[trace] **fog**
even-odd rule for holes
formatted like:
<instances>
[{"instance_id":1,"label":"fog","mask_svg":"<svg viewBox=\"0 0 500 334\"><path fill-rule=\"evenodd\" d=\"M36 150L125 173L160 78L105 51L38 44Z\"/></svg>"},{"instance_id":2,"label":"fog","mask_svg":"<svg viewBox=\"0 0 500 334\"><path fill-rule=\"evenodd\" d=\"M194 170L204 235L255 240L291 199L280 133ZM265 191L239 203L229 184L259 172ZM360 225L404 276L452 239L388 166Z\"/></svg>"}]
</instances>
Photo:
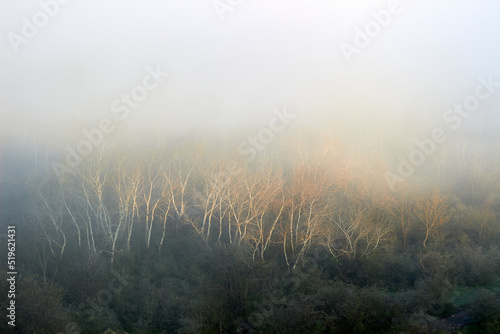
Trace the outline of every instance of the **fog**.
<instances>
[{"instance_id":1,"label":"fog","mask_svg":"<svg viewBox=\"0 0 500 334\"><path fill-rule=\"evenodd\" d=\"M67 128L94 124L110 113L112 101L140 83L148 66L158 66L170 76L142 102L127 121L131 128L149 133L151 129L176 135L197 131L206 131L212 134L235 130L239 132L267 123L274 107L284 105L300 115L300 123L315 129L328 126L324 123L347 124L356 137L356 128L375 119L393 131L407 131L408 123L422 122L428 127L441 122L444 111L469 93L477 83L478 76L500 76L498 61L500 46L496 41L500 30L496 19L500 5L493 1L483 1L472 6L468 1L402 1L385 28L348 61L340 47L342 42L353 45L357 27L362 29L373 19L371 12L387 10L389 2L333 1L276 1L240 2L230 10L217 10L211 1L147 1L68 2L26 43L10 43L9 33L22 35L23 17L31 19L41 8L37 1L2 1L3 54L2 59L2 136L41 137L62 135ZM497 94L483 105L478 112L488 124L498 125L498 115L495 111L499 98ZM473 123L480 117L475 115L469 122Z\"/></svg>"},{"instance_id":2,"label":"fog","mask_svg":"<svg viewBox=\"0 0 500 334\"><path fill-rule=\"evenodd\" d=\"M309 147L321 146L325 138L335 138L348 153L381 162L387 185L393 192L400 181L422 182L417 176L424 176L431 184L444 175L449 179L460 179L464 162L487 161L487 168L495 170L499 148L500 54L498 13L500 6L496 1L482 1L473 6L466 1L375 1L370 3L361 1L228 1L150 1L140 3L136 1L47 1L1 1L2 35L0 128L3 174L36 168L51 169L61 176L60 168L83 156L87 147L95 159L101 149L133 143L137 147L182 146L178 140L203 141L215 150L210 154L226 154L249 160L268 154L288 154L290 147L301 141L309 141Z\"/></svg>"},{"instance_id":3,"label":"fog","mask_svg":"<svg viewBox=\"0 0 500 334\"><path fill-rule=\"evenodd\" d=\"M382 252L425 256L428 244L441 245L443 240L493 249L485 258L494 258L495 245L486 235L500 235L500 229L460 225L462 221L492 222L500 227L500 175L497 168L500 163L500 2L493 0L466 1L384 0L365 1L337 0L210 0L206 1L56 0L0 0L0 32L2 39L0 66L0 213L3 227L17 220L29 235L34 228L32 248L24 250L33 263L35 249L41 266L42 250L48 253L44 268L25 270L70 288L69 276L76 275L65 259L82 257L93 271L95 263L126 264L128 252L156 261L168 261L149 254L150 243L160 250L166 237L165 253L170 256L186 246L174 243L178 237L204 254L206 245L210 254L222 244L232 245L248 263L271 258L292 271L304 264L314 245L325 247L338 263L324 268L326 275L341 275L343 282L364 287L376 283L363 281L358 271L348 280L335 265L350 267L371 250L377 258ZM260 226L262 235L269 233L267 241L230 230L236 226L226 214L248 195L274 204L260 215L261 223L279 211L271 228ZM340 211L354 224L368 217L365 253L340 248L345 241L332 240L330 233L344 232ZM322 224L299 243L300 210L292 201L298 195L319 200L324 209L311 205ZM461 227L429 227L422 216L424 197L451 213L443 219ZM123 179L139 187L134 196L143 198L128 211L122 226L123 203L115 202ZM412 197L407 227L394 219L394 202L406 204L406 196ZM101 184L107 197L91 202L90 179L101 181L102 174L114 175ZM83 219L90 209L111 211L108 218ZM227 331L234 330L219 315L205 318L205 333L215 317ZM163 228L157 211L150 212L151 193L164 217ZM425 260L419 257L423 270L411 275L429 278ZM295 233L283 223L285 216L298 222ZM172 331L190 333L186 324L175 324ZM224 201L210 189L228 188ZM284 194L282 203L270 195L271 190ZM451 242L435 252L453 252ZM219 203L219 211L206 209L211 201ZM77 295L64 299L69 304L79 304ZM409 228L411 218L423 226ZM86 287L95 295L98 283ZM376 248L389 235L386 248ZM133 326L120 317L125 329ZM68 255L62 260L68 239Z\"/></svg>"}]
</instances>

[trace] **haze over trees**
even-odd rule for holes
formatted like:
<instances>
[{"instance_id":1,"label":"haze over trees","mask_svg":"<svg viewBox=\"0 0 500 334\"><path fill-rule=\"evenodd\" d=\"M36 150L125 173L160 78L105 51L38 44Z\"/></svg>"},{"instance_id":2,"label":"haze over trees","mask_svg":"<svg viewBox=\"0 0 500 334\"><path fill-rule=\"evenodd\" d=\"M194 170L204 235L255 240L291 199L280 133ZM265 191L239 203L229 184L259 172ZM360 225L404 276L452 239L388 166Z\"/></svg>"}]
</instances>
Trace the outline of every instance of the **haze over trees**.
<instances>
[{"instance_id":1,"label":"haze over trees","mask_svg":"<svg viewBox=\"0 0 500 334\"><path fill-rule=\"evenodd\" d=\"M466 307L470 314L483 303L491 303L491 293L473 300L478 304L461 304L451 297L466 286L494 286L500 270L498 243L500 232L498 213L500 205L498 173L486 159L481 175L474 172L478 157L462 166L461 180L441 178L426 184L424 175L408 179L393 193L384 178L388 169L379 159L353 150L338 138L325 136L299 137L293 129L288 135L296 139L271 145L254 160L247 161L217 141L186 139L169 146L168 140L147 147L121 142L95 152L61 179L47 164L37 162L26 174L7 167L1 181L10 193L24 191L27 200L23 202L21 228L24 283L51 295L43 298L58 320L36 319L41 332L61 331L69 324L89 333L101 333L108 328L137 332L245 332L305 332L428 332L436 319ZM121 288L112 293L110 279L118 274L126 278ZM476 325L482 328L496 328L495 315ZM41 291L21 297L27 302Z\"/></svg>"},{"instance_id":2,"label":"haze over trees","mask_svg":"<svg viewBox=\"0 0 500 334\"><path fill-rule=\"evenodd\" d=\"M16 326L8 324L5 312L0 317L0 333L109 334L426 333L500 333L500 63L498 1L483 1L478 5L466 0L414 1L373 0L273 1L212 0L208 1L31 0L0 2L0 31L3 37L0 72L0 309L16 315Z\"/></svg>"}]
</instances>

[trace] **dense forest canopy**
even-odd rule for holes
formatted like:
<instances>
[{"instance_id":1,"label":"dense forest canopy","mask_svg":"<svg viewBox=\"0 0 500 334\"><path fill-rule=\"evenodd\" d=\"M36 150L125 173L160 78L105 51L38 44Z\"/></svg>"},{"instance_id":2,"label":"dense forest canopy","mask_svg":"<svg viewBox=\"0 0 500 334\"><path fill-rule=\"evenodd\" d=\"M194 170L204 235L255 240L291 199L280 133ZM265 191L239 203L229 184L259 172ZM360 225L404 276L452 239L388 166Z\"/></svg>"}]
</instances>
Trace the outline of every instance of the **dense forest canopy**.
<instances>
[{"instance_id":1,"label":"dense forest canopy","mask_svg":"<svg viewBox=\"0 0 500 334\"><path fill-rule=\"evenodd\" d=\"M21 154L13 152L2 176L3 196L11 199L11 207L2 209L3 221L17 221L25 276L21 282L36 290L21 296L27 300L38 298L55 312L53 317L36 319L53 332L67 326L73 331L102 332L108 328L152 332L270 331L275 332L347 332L428 331L432 317L442 317L465 306L454 306L450 294L470 286L491 286L496 284L500 267L498 244L499 237L500 183L495 150L483 157L477 149L466 153L446 152L446 160L422 166L422 171L398 183L394 192L387 180L388 167L381 154L365 153L336 137L323 134L304 136L290 129L287 141L276 141L250 159L219 140L184 137L172 143L169 138L147 146L122 140L96 149L77 165L58 174L58 161L42 160L43 152L39 147L31 162ZM345 293L352 294L349 302L362 304L366 311L354 305L342 305ZM488 303L491 293L477 296L475 303ZM35 297L37 293L49 293L48 297ZM14 168L20 163L31 168ZM360 312L375 312L361 317Z\"/></svg>"}]
</instances>

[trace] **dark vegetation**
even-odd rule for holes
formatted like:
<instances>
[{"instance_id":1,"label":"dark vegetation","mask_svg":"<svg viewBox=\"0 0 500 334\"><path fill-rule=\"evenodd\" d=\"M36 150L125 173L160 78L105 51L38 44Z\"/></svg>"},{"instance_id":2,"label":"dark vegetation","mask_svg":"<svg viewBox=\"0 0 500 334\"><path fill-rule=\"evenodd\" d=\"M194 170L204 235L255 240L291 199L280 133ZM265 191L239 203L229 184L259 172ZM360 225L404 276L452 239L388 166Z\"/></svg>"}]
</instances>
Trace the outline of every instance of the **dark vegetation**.
<instances>
[{"instance_id":1,"label":"dark vegetation","mask_svg":"<svg viewBox=\"0 0 500 334\"><path fill-rule=\"evenodd\" d=\"M198 143L185 143L174 148L137 149L120 147L92 154L70 173L59 179L50 167L37 165L31 173L16 168L17 160L3 161L2 192L2 223L17 226L18 286L17 333L102 333L108 330L131 333L404 333L453 332L453 328L432 327L440 319L452 319L455 314L465 317L468 333L500 333L500 174L497 168L480 168L470 161L450 162L453 177L442 176L429 182L421 174L399 185L396 193L387 189L384 164L373 163L374 159L347 154L337 142L322 140L320 145L297 145L279 155L268 154L250 163L220 155ZM0 276L3 297L7 287L5 277ZM8 334L11 329L3 323L0 332Z\"/></svg>"}]
</instances>

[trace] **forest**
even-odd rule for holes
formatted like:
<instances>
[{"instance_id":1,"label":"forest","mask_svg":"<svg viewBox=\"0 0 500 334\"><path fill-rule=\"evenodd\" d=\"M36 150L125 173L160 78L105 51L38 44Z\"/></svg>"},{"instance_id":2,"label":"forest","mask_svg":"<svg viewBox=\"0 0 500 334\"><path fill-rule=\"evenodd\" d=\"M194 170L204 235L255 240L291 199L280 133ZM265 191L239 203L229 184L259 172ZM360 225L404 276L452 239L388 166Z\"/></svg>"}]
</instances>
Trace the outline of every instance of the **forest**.
<instances>
[{"instance_id":1,"label":"forest","mask_svg":"<svg viewBox=\"0 0 500 334\"><path fill-rule=\"evenodd\" d=\"M315 0L242 1L6 0L0 2L0 34L3 38L0 76L0 334L463 334L500 334L500 33L500 1Z\"/></svg>"},{"instance_id":2,"label":"forest","mask_svg":"<svg viewBox=\"0 0 500 334\"><path fill-rule=\"evenodd\" d=\"M462 149L438 153L416 174L398 183L394 192L388 185L388 165L380 154L360 153L335 136L311 135L306 138L290 134L286 141L274 143L252 160L232 152L228 143L185 137L172 142L166 140L150 146L121 140L95 151L62 175L40 158L33 162L15 150L4 153L1 184L2 223L16 226L17 282L17 325L14 330L2 321L1 333L435 333L500 333L500 325L500 153L499 149L480 150L472 144ZM2 294L9 289L5 270L1 270ZM3 255L7 240L7 236L0 238ZM1 299L1 309L7 309L7 299Z\"/></svg>"}]
</instances>

